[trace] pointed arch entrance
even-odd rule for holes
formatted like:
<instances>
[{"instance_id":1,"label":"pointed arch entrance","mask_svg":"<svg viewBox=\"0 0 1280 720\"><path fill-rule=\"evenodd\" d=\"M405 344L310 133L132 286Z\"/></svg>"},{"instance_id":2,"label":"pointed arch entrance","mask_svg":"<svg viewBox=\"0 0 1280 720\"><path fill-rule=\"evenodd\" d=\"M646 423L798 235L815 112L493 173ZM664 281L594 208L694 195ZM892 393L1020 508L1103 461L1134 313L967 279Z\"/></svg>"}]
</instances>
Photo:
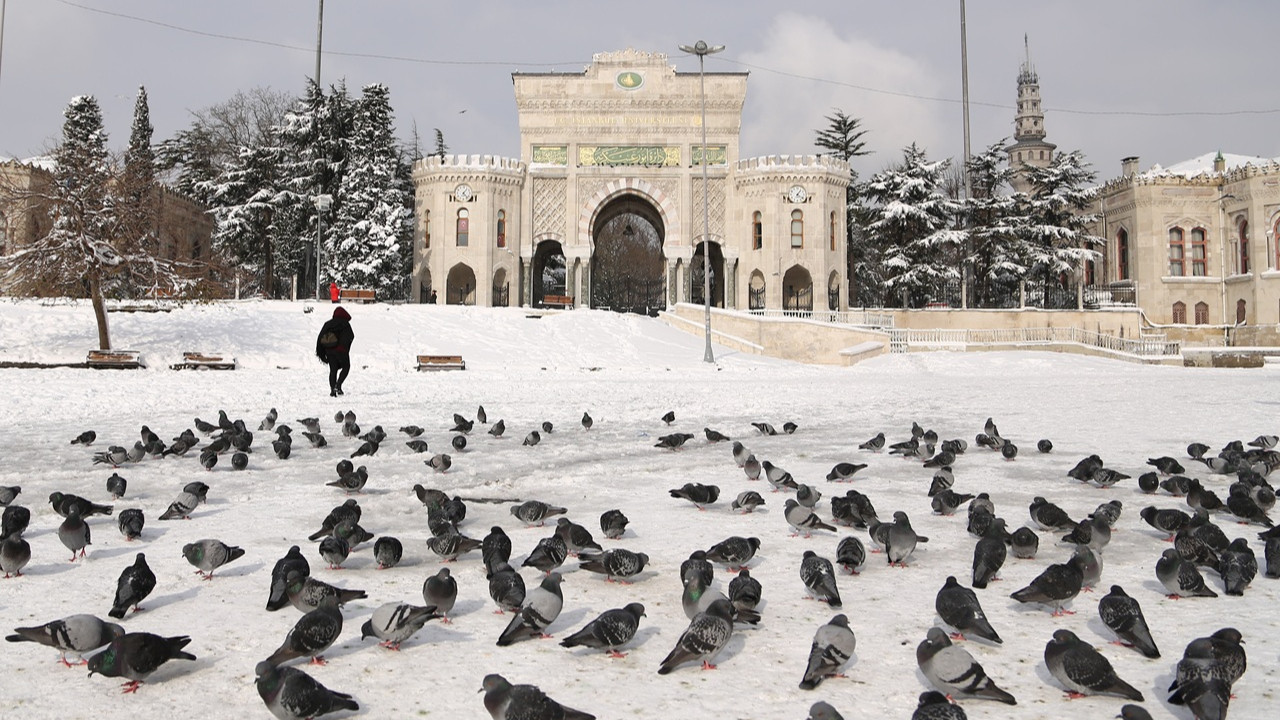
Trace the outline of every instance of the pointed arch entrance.
<instances>
[{"instance_id":1,"label":"pointed arch entrance","mask_svg":"<svg viewBox=\"0 0 1280 720\"><path fill-rule=\"evenodd\" d=\"M608 201L596 215L591 234L593 245L590 270L592 307L649 314L666 307L665 292L666 283L665 274L666 262L663 250L665 227L662 216L654 205L641 196L627 193Z\"/></svg>"},{"instance_id":2,"label":"pointed arch entrance","mask_svg":"<svg viewBox=\"0 0 1280 720\"><path fill-rule=\"evenodd\" d=\"M783 276L783 306L784 314L809 314L813 309L813 285L810 273L806 268L800 265L796 265L789 268Z\"/></svg>"},{"instance_id":3,"label":"pointed arch entrance","mask_svg":"<svg viewBox=\"0 0 1280 720\"><path fill-rule=\"evenodd\" d=\"M566 260L561 243L553 240L544 240L538 243L533 259L532 287L532 302L535 307L546 307L547 296L567 296Z\"/></svg>"},{"instance_id":4,"label":"pointed arch entrance","mask_svg":"<svg viewBox=\"0 0 1280 720\"><path fill-rule=\"evenodd\" d=\"M473 269L466 264L460 263L449 270L446 283L446 304L455 305L476 305L476 278Z\"/></svg>"}]
</instances>

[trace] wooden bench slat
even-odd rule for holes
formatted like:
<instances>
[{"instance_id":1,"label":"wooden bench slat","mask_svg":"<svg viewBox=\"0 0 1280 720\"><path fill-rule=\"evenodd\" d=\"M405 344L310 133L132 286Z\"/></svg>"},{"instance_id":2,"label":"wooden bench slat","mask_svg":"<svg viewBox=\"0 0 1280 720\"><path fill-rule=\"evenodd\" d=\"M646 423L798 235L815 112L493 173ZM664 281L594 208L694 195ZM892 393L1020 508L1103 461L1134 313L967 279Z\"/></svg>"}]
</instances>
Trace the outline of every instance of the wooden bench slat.
<instances>
[{"instance_id":1,"label":"wooden bench slat","mask_svg":"<svg viewBox=\"0 0 1280 720\"><path fill-rule=\"evenodd\" d=\"M435 370L465 370L465 363L461 355L417 355L418 371Z\"/></svg>"}]
</instances>

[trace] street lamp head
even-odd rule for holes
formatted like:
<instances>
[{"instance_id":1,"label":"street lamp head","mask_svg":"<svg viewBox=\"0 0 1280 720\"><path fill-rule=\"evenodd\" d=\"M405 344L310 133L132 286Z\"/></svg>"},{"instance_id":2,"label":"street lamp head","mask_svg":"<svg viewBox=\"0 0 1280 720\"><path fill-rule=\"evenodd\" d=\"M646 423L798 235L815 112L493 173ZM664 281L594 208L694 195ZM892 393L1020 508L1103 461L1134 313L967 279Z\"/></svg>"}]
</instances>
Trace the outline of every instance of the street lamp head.
<instances>
[{"instance_id":1,"label":"street lamp head","mask_svg":"<svg viewBox=\"0 0 1280 720\"><path fill-rule=\"evenodd\" d=\"M723 51L726 47L722 45L710 46L705 41L699 40L693 45L680 45L679 49L684 52L697 55L703 57L710 54L714 54Z\"/></svg>"}]
</instances>

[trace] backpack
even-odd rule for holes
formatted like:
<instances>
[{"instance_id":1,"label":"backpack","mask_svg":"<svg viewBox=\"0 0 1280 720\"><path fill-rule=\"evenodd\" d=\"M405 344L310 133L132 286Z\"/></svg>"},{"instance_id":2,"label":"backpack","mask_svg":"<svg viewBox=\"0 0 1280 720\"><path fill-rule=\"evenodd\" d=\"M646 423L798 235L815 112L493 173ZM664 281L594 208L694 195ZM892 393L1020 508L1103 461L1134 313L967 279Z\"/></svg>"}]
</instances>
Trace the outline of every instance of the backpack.
<instances>
[{"instance_id":1,"label":"backpack","mask_svg":"<svg viewBox=\"0 0 1280 720\"><path fill-rule=\"evenodd\" d=\"M339 343L339 339L335 332L331 331L323 332L318 339L318 343L321 347L330 348L337 346Z\"/></svg>"}]
</instances>

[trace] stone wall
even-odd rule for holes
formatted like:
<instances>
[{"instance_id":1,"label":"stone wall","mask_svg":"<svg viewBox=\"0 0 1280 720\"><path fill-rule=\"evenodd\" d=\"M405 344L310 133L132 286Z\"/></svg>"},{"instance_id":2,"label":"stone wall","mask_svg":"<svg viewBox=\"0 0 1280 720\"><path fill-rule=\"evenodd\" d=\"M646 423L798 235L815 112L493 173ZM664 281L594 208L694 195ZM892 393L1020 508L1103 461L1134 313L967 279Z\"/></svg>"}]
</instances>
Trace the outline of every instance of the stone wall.
<instances>
[{"instance_id":1,"label":"stone wall","mask_svg":"<svg viewBox=\"0 0 1280 720\"><path fill-rule=\"evenodd\" d=\"M713 341L740 351L811 364L846 365L888 352L888 335L882 332L796 318L768 318L736 312L712 309ZM674 315L673 326L699 335L704 332L704 307L681 302L668 315Z\"/></svg>"}]
</instances>

